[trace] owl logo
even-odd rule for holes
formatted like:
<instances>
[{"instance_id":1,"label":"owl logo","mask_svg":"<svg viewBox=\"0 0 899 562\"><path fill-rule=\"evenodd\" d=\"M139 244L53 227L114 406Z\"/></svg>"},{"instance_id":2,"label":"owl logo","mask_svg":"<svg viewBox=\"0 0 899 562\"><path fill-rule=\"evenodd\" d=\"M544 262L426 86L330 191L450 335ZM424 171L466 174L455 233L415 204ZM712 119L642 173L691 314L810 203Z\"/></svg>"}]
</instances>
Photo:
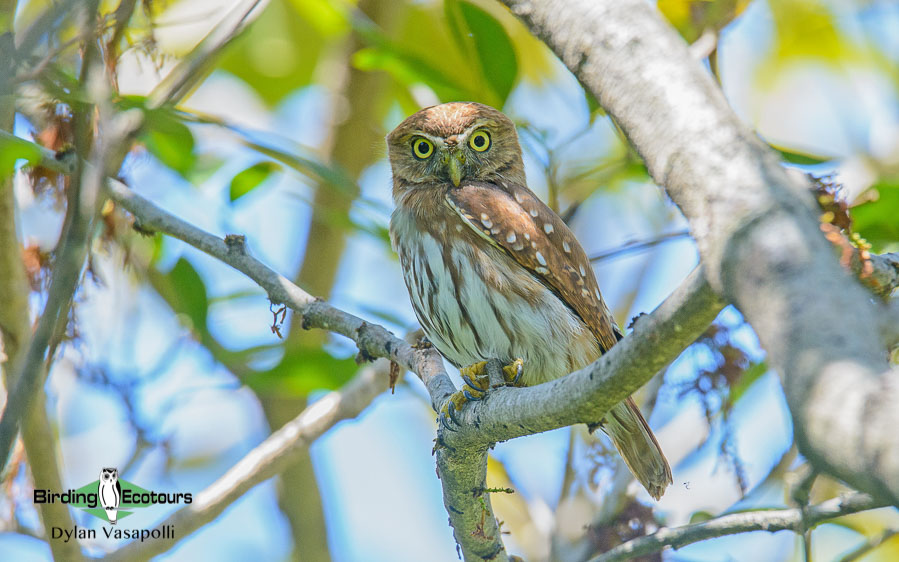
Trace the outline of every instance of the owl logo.
<instances>
[{"instance_id":1,"label":"owl logo","mask_svg":"<svg viewBox=\"0 0 899 562\"><path fill-rule=\"evenodd\" d=\"M98 486L98 494L100 503L106 512L107 518L112 525L117 524L117 512L121 499L121 486L118 480L118 473L117 468L102 468Z\"/></svg>"}]
</instances>

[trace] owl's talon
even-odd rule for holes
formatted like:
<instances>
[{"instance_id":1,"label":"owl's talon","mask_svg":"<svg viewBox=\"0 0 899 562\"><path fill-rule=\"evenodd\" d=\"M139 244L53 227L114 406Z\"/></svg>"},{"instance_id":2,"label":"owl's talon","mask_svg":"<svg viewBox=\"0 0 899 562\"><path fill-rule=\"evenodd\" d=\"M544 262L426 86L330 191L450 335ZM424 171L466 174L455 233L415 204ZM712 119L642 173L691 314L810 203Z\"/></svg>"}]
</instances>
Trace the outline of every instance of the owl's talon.
<instances>
[{"instance_id":1,"label":"owl's talon","mask_svg":"<svg viewBox=\"0 0 899 562\"><path fill-rule=\"evenodd\" d=\"M462 424L461 421L457 415L457 411L458 411L453 403L450 403L448 409L448 415L452 422L454 422L457 426L461 427Z\"/></svg>"},{"instance_id":2,"label":"owl's talon","mask_svg":"<svg viewBox=\"0 0 899 562\"><path fill-rule=\"evenodd\" d=\"M452 431L457 431L451 424L454 423L461 428L462 422L457 415L457 413L468 399L464 394L464 390L454 393L450 397L442 408L438 420L439 424L446 429Z\"/></svg>"},{"instance_id":3,"label":"owl's talon","mask_svg":"<svg viewBox=\"0 0 899 562\"><path fill-rule=\"evenodd\" d=\"M503 375L507 385L517 387L524 386L521 382L523 371L523 360L519 358L508 365L502 367Z\"/></svg>"}]
</instances>

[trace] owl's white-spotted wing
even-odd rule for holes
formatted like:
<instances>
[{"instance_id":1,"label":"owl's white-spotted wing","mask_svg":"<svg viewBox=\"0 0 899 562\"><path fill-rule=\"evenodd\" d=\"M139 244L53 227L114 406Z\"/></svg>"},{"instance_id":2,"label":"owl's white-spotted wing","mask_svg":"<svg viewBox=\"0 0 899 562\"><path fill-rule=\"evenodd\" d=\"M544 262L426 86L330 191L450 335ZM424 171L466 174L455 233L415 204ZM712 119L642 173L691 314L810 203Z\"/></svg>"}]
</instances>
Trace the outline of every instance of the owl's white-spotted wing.
<instances>
[{"instance_id":1,"label":"owl's white-spotted wing","mask_svg":"<svg viewBox=\"0 0 899 562\"><path fill-rule=\"evenodd\" d=\"M472 182L450 190L446 196L447 203L470 227L492 244L504 250L555 293L584 321L596 338L604 353L620 338L620 332L602 298L597 281L585 253L573 234L561 218L541 201L526 186Z\"/></svg>"}]
</instances>

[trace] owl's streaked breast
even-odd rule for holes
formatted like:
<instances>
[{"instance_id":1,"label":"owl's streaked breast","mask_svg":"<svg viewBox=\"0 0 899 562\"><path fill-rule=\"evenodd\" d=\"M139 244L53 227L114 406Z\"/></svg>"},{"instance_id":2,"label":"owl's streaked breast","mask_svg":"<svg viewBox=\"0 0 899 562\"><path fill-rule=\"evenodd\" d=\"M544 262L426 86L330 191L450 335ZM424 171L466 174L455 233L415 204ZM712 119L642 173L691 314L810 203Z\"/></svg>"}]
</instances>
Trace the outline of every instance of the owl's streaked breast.
<instances>
[{"instance_id":1,"label":"owl's streaked breast","mask_svg":"<svg viewBox=\"0 0 899 562\"><path fill-rule=\"evenodd\" d=\"M595 360L600 354L595 338L581 319L551 291L501 250L485 242L473 243L462 234L468 234L467 228L455 217L437 219L424 226L407 211L398 208L391 219L391 239L400 260L414 310L428 338L443 355L458 367L493 358L509 362L517 358L525 359L524 382L530 385L562 376ZM457 229L454 235L447 236L449 229Z\"/></svg>"}]
</instances>

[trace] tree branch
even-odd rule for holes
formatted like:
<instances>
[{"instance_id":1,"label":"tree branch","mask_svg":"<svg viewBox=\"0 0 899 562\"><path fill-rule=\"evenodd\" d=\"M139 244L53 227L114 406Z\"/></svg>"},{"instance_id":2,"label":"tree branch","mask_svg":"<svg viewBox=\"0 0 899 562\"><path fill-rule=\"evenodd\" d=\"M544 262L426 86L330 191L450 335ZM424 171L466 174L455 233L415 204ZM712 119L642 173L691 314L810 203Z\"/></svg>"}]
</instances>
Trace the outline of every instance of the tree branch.
<instances>
[{"instance_id":1,"label":"tree branch","mask_svg":"<svg viewBox=\"0 0 899 562\"><path fill-rule=\"evenodd\" d=\"M0 179L0 304L0 361L5 377L4 383L7 390L13 387L30 336L29 303L30 288L22 258L21 248L16 231L16 207L12 175ZM22 439L35 487L62 489L57 449L58 439L48 419L43 397L39 395L23 420ZM12 136L15 115L12 79L15 57L13 26L17 2L13 0L0 0L0 133ZM38 509L44 529L52 527L72 527L72 520L68 507L62 504L41 504ZM76 561L81 558L80 547L75 542L50 541L48 546L55 559Z\"/></svg>"},{"instance_id":2,"label":"tree branch","mask_svg":"<svg viewBox=\"0 0 899 562\"><path fill-rule=\"evenodd\" d=\"M738 307L757 334L773 365L781 375L801 452L818 467L861 490L899 505L899 452L893 431L899 424L899 374L888 368L879 331L881 311L864 288L843 271L819 228L818 212L805 184L791 180L775 154L738 120L711 76L690 54L686 44L649 3L638 0L573 0L564 4L533 0L502 0L537 35L542 38L610 113L645 161L650 174L678 206L688 220L712 288Z\"/></svg>"},{"instance_id":3,"label":"tree branch","mask_svg":"<svg viewBox=\"0 0 899 562\"><path fill-rule=\"evenodd\" d=\"M658 552L669 545L675 549L704 540L723 536L755 531L763 531L774 532L788 530L801 533L804 529L813 527L822 522L842 516L886 506L887 502L875 500L866 494L856 493L846 497L835 498L807 508L803 518L803 509L796 508L788 509L754 511L730 514L699 523L671 529L663 528L655 533L631 540L591 559L590 562L613 562L623 560L630 560L636 557Z\"/></svg>"},{"instance_id":4,"label":"tree branch","mask_svg":"<svg viewBox=\"0 0 899 562\"><path fill-rule=\"evenodd\" d=\"M195 496L191 504L176 511L156 527L161 530L171 525L180 534L176 540L133 542L107 555L104 559L109 561L146 560L168 551L189 535L215 519L231 504L252 488L284 470L292 462L293 458L340 421L357 417L387 386L387 363L382 362L362 368L358 375L338 391L331 392L302 411L299 415L272 434L246 455L217 480Z\"/></svg>"}]
</instances>

